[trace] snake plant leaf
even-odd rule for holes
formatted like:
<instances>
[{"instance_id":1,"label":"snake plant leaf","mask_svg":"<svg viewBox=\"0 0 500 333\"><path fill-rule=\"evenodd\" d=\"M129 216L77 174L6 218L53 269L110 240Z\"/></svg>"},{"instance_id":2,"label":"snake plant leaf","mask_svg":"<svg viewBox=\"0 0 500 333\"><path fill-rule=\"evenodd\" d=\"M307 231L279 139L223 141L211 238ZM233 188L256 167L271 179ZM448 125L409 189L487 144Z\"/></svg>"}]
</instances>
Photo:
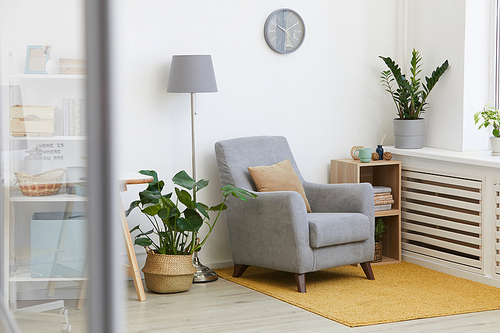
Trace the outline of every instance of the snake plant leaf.
<instances>
[{"instance_id":1,"label":"snake plant leaf","mask_svg":"<svg viewBox=\"0 0 500 333\"><path fill-rule=\"evenodd\" d=\"M199 212L208 219L210 219L209 214L208 215L207 211L209 208L205 204L201 203L195 202L195 205Z\"/></svg>"},{"instance_id":2,"label":"snake plant leaf","mask_svg":"<svg viewBox=\"0 0 500 333\"><path fill-rule=\"evenodd\" d=\"M144 213L151 216L154 216L160 211L161 207L162 209L161 204L152 204L148 205L141 210Z\"/></svg>"},{"instance_id":3,"label":"snake plant leaf","mask_svg":"<svg viewBox=\"0 0 500 333\"><path fill-rule=\"evenodd\" d=\"M175 190L177 197L181 203L183 203L186 207L190 209L194 209L195 207L194 202L193 204L192 198L189 192L175 188Z\"/></svg>"},{"instance_id":4,"label":"snake plant leaf","mask_svg":"<svg viewBox=\"0 0 500 333\"><path fill-rule=\"evenodd\" d=\"M136 238L134 242L135 245L144 246L142 247L147 247L153 244L152 240L148 238Z\"/></svg>"},{"instance_id":5,"label":"snake plant leaf","mask_svg":"<svg viewBox=\"0 0 500 333\"><path fill-rule=\"evenodd\" d=\"M127 210L128 211L125 211L126 216L130 216L129 215L133 209L134 209L140 205L141 203L141 201L137 200L132 202Z\"/></svg>"}]
</instances>

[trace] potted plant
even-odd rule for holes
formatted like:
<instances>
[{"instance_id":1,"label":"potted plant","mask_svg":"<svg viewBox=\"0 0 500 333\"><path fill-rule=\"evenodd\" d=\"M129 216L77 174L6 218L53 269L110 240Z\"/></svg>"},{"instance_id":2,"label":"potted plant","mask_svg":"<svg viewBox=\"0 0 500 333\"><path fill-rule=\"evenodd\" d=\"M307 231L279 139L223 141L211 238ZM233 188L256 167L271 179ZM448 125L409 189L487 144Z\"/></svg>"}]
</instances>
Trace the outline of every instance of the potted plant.
<instances>
[{"instance_id":1,"label":"potted plant","mask_svg":"<svg viewBox=\"0 0 500 333\"><path fill-rule=\"evenodd\" d=\"M411 75L408 80L405 75L401 73L400 67L389 57L380 56L389 69L381 72L380 80L382 84L391 96L396 107L398 117L394 119L393 123L394 127L395 147L410 149L423 147L424 119L420 117L428 105L427 98L439 79L445 72L449 66L448 60L434 70L430 77L425 77L425 85L418 76L421 72L421 62L422 58L417 50L413 49L410 64L410 69Z\"/></svg>"},{"instance_id":2,"label":"potted plant","mask_svg":"<svg viewBox=\"0 0 500 333\"><path fill-rule=\"evenodd\" d=\"M133 209L139 208L151 222L153 228L144 232L139 225L131 229L130 233L139 232L135 235L134 244L146 247L147 255L146 262L142 270L145 276L146 288L159 293L170 293L190 290L193 279L193 275L196 271L192 263L192 253L200 250L211 233L222 211L228 208L225 204L228 196L231 195L244 201L257 196L245 190L228 184L222 188L223 202L215 206L209 206L196 200L197 192L208 186L209 180L194 181L185 171L181 171L172 178L173 183L184 189L174 187L175 199L172 192L165 194L161 193L164 187L164 181L158 179L157 173L152 170L141 170L141 174L152 176L153 180L149 185L147 189L139 193L139 200L133 201L126 213L127 217ZM201 242L197 233L204 224L210 229ZM212 223L209 212L216 212L216 216ZM192 190L192 195L186 190Z\"/></svg>"},{"instance_id":3,"label":"potted plant","mask_svg":"<svg viewBox=\"0 0 500 333\"><path fill-rule=\"evenodd\" d=\"M483 109L484 110L476 112L474 115L475 124L477 125L482 119L482 121L479 125L478 129L481 129L482 127L486 128L490 126L493 128L492 133L493 137L490 137L490 142L493 156L500 156L500 111L494 107L493 107L488 104L486 104Z\"/></svg>"},{"instance_id":4,"label":"potted plant","mask_svg":"<svg viewBox=\"0 0 500 333\"><path fill-rule=\"evenodd\" d=\"M378 218L375 223L375 248L374 261L372 262L381 262L382 260L382 239L387 228L387 224L382 220L384 219Z\"/></svg>"}]
</instances>

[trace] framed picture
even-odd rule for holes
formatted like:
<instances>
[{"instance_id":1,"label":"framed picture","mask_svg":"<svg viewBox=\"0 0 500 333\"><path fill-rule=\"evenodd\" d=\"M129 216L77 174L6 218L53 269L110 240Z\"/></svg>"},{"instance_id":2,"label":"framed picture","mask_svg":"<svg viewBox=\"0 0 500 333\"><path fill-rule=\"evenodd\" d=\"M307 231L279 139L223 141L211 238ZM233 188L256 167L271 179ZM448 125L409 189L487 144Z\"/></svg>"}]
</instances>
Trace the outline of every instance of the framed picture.
<instances>
[{"instance_id":1,"label":"framed picture","mask_svg":"<svg viewBox=\"0 0 500 333\"><path fill-rule=\"evenodd\" d=\"M50 47L41 45L28 45L26 55L25 74L47 74L45 67L47 62L50 58Z\"/></svg>"}]
</instances>

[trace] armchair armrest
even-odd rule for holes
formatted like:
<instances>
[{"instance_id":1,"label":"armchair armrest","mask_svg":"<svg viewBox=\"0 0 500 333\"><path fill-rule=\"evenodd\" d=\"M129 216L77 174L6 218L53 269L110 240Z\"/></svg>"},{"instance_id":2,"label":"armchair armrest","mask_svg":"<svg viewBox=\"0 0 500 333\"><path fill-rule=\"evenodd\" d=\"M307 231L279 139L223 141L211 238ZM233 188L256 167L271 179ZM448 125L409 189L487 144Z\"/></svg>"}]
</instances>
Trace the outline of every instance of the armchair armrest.
<instances>
[{"instance_id":1,"label":"armchair armrest","mask_svg":"<svg viewBox=\"0 0 500 333\"><path fill-rule=\"evenodd\" d=\"M255 266L264 267L297 273L302 273L312 270L313 259L312 250L309 245L309 228L306 209L303 198L299 193L291 191L282 191L278 192L258 192L258 197L245 202L230 197L227 202L226 219L233 259L234 263Z\"/></svg>"},{"instance_id":2,"label":"armchair armrest","mask_svg":"<svg viewBox=\"0 0 500 333\"><path fill-rule=\"evenodd\" d=\"M313 212L352 212L361 213L369 217L370 221L374 221L375 214L374 211L374 196L372 184L366 183L322 184L311 183L309 182L304 182L303 185L305 191Z\"/></svg>"}]
</instances>

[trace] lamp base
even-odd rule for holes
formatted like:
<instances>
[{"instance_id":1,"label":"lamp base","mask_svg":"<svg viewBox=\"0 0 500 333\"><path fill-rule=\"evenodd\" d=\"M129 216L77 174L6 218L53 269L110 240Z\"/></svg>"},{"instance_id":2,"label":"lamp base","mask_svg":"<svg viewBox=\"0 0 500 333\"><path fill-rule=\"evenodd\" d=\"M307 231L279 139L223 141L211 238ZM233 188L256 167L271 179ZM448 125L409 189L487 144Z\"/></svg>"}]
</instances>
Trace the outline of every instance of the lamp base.
<instances>
[{"instance_id":1,"label":"lamp base","mask_svg":"<svg viewBox=\"0 0 500 333\"><path fill-rule=\"evenodd\" d=\"M218 278L218 274L213 270L206 266L201 263L198 257L197 252L195 252L193 256L193 264L197 271L194 274L193 283L203 283L216 281Z\"/></svg>"}]
</instances>

